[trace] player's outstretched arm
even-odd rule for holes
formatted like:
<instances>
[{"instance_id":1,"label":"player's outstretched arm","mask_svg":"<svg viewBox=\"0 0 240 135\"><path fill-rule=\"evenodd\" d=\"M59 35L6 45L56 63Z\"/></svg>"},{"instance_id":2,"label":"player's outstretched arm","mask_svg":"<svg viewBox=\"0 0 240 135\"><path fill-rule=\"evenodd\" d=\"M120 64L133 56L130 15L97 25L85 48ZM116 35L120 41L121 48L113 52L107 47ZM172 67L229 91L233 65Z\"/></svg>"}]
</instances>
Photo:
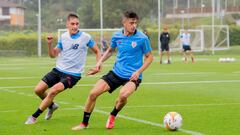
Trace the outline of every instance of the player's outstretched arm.
<instances>
[{"instance_id":1,"label":"player's outstretched arm","mask_svg":"<svg viewBox=\"0 0 240 135\"><path fill-rule=\"evenodd\" d=\"M59 54L60 50L59 48L53 48L52 45L53 41L53 37L50 33L47 37L48 51L49 56L52 58L54 58Z\"/></svg>"},{"instance_id":2,"label":"player's outstretched arm","mask_svg":"<svg viewBox=\"0 0 240 135\"><path fill-rule=\"evenodd\" d=\"M98 61L95 67L91 68L88 72L87 75L93 75L101 71L101 67L103 62L106 60L113 54L114 50L113 48L109 47L105 53L103 55Z\"/></svg>"},{"instance_id":3,"label":"player's outstretched arm","mask_svg":"<svg viewBox=\"0 0 240 135\"><path fill-rule=\"evenodd\" d=\"M96 57L96 60L98 64L98 60L99 61L101 57L101 53L97 45L96 44L92 47L94 48L91 48L94 53L95 53ZM101 71L101 65L97 66L99 67L96 66L90 69L87 73L87 75L93 75Z\"/></svg>"}]
</instances>

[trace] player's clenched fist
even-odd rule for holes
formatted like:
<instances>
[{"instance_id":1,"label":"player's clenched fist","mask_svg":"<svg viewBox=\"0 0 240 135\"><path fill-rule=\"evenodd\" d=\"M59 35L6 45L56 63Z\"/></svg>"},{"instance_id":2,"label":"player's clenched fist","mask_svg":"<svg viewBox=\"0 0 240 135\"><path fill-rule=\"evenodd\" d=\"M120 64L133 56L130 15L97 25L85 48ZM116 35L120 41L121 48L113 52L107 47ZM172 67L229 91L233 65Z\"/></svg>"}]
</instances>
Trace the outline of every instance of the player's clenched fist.
<instances>
[{"instance_id":1,"label":"player's clenched fist","mask_svg":"<svg viewBox=\"0 0 240 135\"><path fill-rule=\"evenodd\" d=\"M53 42L53 37L50 33L47 37L47 43L50 44Z\"/></svg>"}]
</instances>

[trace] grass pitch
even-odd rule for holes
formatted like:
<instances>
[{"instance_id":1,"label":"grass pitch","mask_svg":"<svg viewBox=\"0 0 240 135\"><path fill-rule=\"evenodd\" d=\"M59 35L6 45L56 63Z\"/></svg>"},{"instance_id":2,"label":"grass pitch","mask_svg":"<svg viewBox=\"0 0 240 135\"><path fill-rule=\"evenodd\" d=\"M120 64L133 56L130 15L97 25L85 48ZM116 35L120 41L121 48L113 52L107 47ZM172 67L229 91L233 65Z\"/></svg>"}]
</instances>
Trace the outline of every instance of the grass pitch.
<instances>
[{"instance_id":1,"label":"grass pitch","mask_svg":"<svg viewBox=\"0 0 240 135\"><path fill-rule=\"evenodd\" d=\"M43 58L18 58L14 57L10 58L0 58L0 134L5 135L38 135L42 134L51 135L75 134L88 135L155 135L159 134L164 135L198 135L202 134L207 135L233 135L239 134L240 102L240 93L239 89L240 83L240 55L233 54L231 50L213 56L207 55L197 55L195 65L190 62L186 64L182 62L181 57L177 55L172 57L173 61L171 65L165 64L160 65L158 62L159 58L155 56L155 59L151 66L144 73L142 83L136 92L129 98L128 103L120 113L116 121L114 129L110 130L105 129L105 123L109 113L112 109L119 91L119 89L112 94L106 93L99 97L94 111L90 120L90 125L88 129L75 132L69 129L82 121L83 107L88 94L91 88L100 77L111 69L114 59L108 60L104 65L103 71L95 76L89 77L83 77L74 88L65 91L57 96L55 101L61 106L54 114L53 118L48 121L44 119L45 112L38 118L38 122L34 125L24 125L26 118L34 112L40 103L40 99L34 95L33 88L45 74L55 66L55 60L47 57ZM170 111L175 111L180 113L183 118L183 125L180 131L173 132L169 131L163 128L163 116ZM237 61L230 63L221 63L217 60L223 57L234 57ZM95 64L95 60L91 55L88 59L86 70Z\"/></svg>"}]
</instances>

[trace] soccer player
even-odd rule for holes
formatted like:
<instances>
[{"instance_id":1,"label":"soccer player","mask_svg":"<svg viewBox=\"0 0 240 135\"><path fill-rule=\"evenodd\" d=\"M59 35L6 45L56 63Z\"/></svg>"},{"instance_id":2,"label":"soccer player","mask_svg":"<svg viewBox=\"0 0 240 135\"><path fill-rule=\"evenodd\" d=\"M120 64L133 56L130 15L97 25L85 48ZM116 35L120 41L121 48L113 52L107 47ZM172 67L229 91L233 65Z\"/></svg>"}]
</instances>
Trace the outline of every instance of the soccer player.
<instances>
[{"instance_id":1,"label":"soccer player","mask_svg":"<svg viewBox=\"0 0 240 135\"><path fill-rule=\"evenodd\" d=\"M105 38L103 36L101 43L101 48L102 54L104 54L108 48L108 44Z\"/></svg>"},{"instance_id":2,"label":"soccer player","mask_svg":"<svg viewBox=\"0 0 240 135\"><path fill-rule=\"evenodd\" d=\"M166 24L163 28L163 31L160 36L161 47L160 56L160 64L162 64L162 61L163 51L166 51L167 55L167 61L168 59L167 63L170 64L171 64L170 57L169 43L170 39L170 35L168 31L168 27Z\"/></svg>"},{"instance_id":3,"label":"soccer player","mask_svg":"<svg viewBox=\"0 0 240 135\"><path fill-rule=\"evenodd\" d=\"M50 35L47 37L48 51L50 57L53 58L57 57L56 67L42 78L42 79L37 85L34 90L37 96L39 96L42 100L42 101L36 111L26 120L25 124L32 124L36 123L36 120L43 111L48 108L48 112L46 114L45 119L48 120L52 117L53 112L58 108L57 104L53 102L55 96L66 89L71 88L81 79L81 75L83 72L86 59L87 51L88 46L95 54L98 61L101 56L100 51L90 35L84 32L81 32L78 30L79 26L79 18L76 14L70 13L67 18L66 25L68 31L62 34L60 40L55 48L52 47L53 37ZM46 91L49 87L49 91L47 93Z\"/></svg>"},{"instance_id":4,"label":"soccer player","mask_svg":"<svg viewBox=\"0 0 240 135\"><path fill-rule=\"evenodd\" d=\"M139 18L135 12L131 11L125 11L122 18L123 29L113 34L110 47L98 62L96 66L90 70L89 74L93 74L97 73L102 62L109 58L115 49L117 48L117 57L114 65L112 70L110 71L99 80L98 81L91 91L87 99L83 116L83 121L78 125L72 128L72 130L78 130L87 128L89 124L89 119L92 112L95 106L97 98L102 94L106 92L112 93L115 90L122 85L117 99L114 107L108 118L106 125L106 129L112 129L114 126L115 119L120 110L126 105L128 97L135 92L137 88L140 84L142 79L142 72L150 65L153 60L153 57L151 51L150 43L148 37L144 34L136 29ZM143 60L143 56L145 56L144 63Z\"/></svg>"},{"instance_id":5,"label":"soccer player","mask_svg":"<svg viewBox=\"0 0 240 135\"><path fill-rule=\"evenodd\" d=\"M192 62L193 63L195 62L193 53L192 52L191 45L190 47L190 42L191 34L187 31L189 30L184 30L183 33L180 34L180 40L182 44L183 52L184 59L185 63L187 63L188 55L190 55Z\"/></svg>"},{"instance_id":6,"label":"soccer player","mask_svg":"<svg viewBox=\"0 0 240 135\"><path fill-rule=\"evenodd\" d=\"M147 30L145 29L144 28L143 32L149 39L150 41L150 37Z\"/></svg>"}]
</instances>

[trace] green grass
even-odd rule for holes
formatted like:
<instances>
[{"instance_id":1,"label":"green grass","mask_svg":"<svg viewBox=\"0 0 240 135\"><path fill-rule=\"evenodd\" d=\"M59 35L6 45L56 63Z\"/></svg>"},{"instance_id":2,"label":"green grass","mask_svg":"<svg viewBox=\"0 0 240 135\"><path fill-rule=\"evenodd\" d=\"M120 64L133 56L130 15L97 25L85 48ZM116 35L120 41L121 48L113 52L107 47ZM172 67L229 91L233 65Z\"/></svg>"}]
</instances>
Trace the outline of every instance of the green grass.
<instances>
[{"instance_id":1,"label":"green grass","mask_svg":"<svg viewBox=\"0 0 240 135\"><path fill-rule=\"evenodd\" d=\"M21 58L0 58L0 134L7 135L37 135L42 134L51 135L62 134L101 135L105 134L112 135L181 135L194 134L195 132L207 135L234 135L239 134L240 100L239 84L240 80L240 55L231 52L236 52L240 47L236 47L232 50L221 52L217 52L215 56L209 55L196 55L197 62L193 64L190 62L186 64L181 61L181 56L177 55L173 55L173 63L169 65L165 64L159 65L157 56L153 63L146 72L144 72L143 82L135 93L129 98L128 103L119 115L146 121L162 125L163 117L168 111L177 111L182 115L183 119L182 131L172 132L168 131L164 128L128 119L121 117L117 118L115 129L109 130L105 129L105 123L107 119L107 114L112 110L115 100L118 95L119 89L112 94L106 93L99 97L96 106L96 110L92 115L89 129L76 132L69 130L81 121L83 111L81 108L84 104L88 94L92 86L85 86L82 84L94 84L100 77L83 77L81 81L72 89L67 90L56 97L56 101L61 107L57 110L52 119L48 121L44 120L45 113L39 117L37 124L33 125L24 125L26 118L34 112L41 101L34 95L33 88L39 81L55 64L55 59L46 58L29 58L25 57ZM111 68L114 58L112 58L105 63L104 69L98 76L104 75ZM231 63L219 63L218 59L222 57L233 57L238 61ZM94 65L95 61L94 57L88 57L87 66ZM22 77L30 77L25 79Z\"/></svg>"}]
</instances>

